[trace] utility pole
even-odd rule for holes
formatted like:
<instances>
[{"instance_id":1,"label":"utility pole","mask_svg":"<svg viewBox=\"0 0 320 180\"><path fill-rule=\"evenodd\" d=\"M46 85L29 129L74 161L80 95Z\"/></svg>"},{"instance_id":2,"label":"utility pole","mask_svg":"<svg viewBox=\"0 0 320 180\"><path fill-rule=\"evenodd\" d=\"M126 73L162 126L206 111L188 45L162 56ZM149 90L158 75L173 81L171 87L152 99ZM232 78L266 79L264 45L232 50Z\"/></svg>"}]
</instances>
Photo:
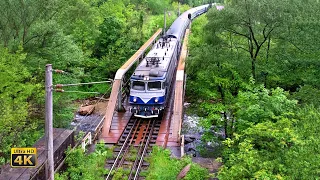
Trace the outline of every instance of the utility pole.
<instances>
[{"instance_id":1,"label":"utility pole","mask_svg":"<svg viewBox=\"0 0 320 180\"><path fill-rule=\"evenodd\" d=\"M45 121L45 125L46 145L47 156L46 171L46 179L53 180L54 180L54 167L53 148L53 105L52 94L53 89L52 78L52 67L51 63L46 65L45 81L46 87L45 85L46 91L45 111L46 112Z\"/></svg>"},{"instance_id":2,"label":"utility pole","mask_svg":"<svg viewBox=\"0 0 320 180\"><path fill-rule=\"evenodd\" d=\"M180 0L178 3L178 16L180 16Z\"/></svg>"}]
</instances>

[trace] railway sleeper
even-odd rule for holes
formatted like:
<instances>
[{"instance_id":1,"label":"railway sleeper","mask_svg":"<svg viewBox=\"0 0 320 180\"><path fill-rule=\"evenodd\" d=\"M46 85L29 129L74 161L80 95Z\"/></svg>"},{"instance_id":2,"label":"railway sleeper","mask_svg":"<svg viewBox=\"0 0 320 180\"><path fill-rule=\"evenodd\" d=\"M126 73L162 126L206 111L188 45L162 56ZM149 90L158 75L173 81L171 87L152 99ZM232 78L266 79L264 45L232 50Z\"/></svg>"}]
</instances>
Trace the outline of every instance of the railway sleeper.
<instances>
[{"instance_id":1,"label":"railway sleeper","mask_svg":"<svg viewBox=\"0 0 320 180\"><path fill-rule=\"evenodd\" d=\"M119 140L119 142L123 142L121 143L125 142L126 137L121 137Z\"/></svg>"},{"instance_id":2,"label":"railway sleeper","mask_svg":"<svg viewBox=\"0 0 320 180\"><path fill-rule=\"evenodd\" d=\"M152 133L151 138L151 139L155 139L159 136L156 135L153 135Z\"/></svg>"}]
</instances>

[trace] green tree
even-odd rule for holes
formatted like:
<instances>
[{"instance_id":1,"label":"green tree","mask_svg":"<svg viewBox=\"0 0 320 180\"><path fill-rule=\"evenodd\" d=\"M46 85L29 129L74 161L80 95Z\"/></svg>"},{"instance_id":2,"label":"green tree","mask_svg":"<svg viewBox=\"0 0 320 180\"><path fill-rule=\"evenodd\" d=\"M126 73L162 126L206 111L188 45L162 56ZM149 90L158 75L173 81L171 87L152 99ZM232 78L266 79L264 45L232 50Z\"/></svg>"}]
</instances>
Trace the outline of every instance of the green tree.
<instances>
[{"instance_id":1,"label":"green tree","mask_svg":"<svg viewBox=\"0 0 320 180\"><path fill-rule=\"evenodd\" d=\"M293 146L285 156L285 171L288 176L292 179L316 179L319 177L320 161L318 157L319 155L319 148L320 144L319 135L320 113L320 109L312 106L308 106L300 109L297 113L297 115L294 129L299 136L299 138L296 146Z\"/></svg>"},{"instance_id":2,"label":"green tree","mask_svg":"<svg viewBox=\"0 0 320 180\"><path fill-rule=\"evenodd\" d=\"M251 178L258 179L316 179L319 175L320 162L318 157L319 151L318 147L320 143L317 137L319 136L318 130L318 126L320 119L320 110L311 106L308 106L301 109L298 109L292 118L286 118L280 117L277 122L272 122L270 121L256 124L247 129L233 139L227 139L224 143L226 146L225 155L225 162L218 175L219 179L247 179Z\"/></svg>"},{"instance_id":3,"label":"green tree","mask_svg":"<svg viewBox=\"0 0 320 180\"><path fill-rule=\"evenodd\" d=\"M286 169L284 164L283 157L292 147L297 142L297 136L293 130L292 124L292 120L286 118L282 118L274 123L269 121L257 124L249 128L241 135L237 136L234 140L228 139L224 142L229 149L225 151L227 160L219 172L218 177L220 179L281 179L289 177L285 173Z\"/></svg>"},{"instance_id":4,"label":"green tree","mask_svg":"<svg viewBox=\"0 0 320 180\"><path fill-rule=\"evenodd\" d=\"M30 106L27 100L33 95L34 85L25 82L30 78L31 75L23 65L23 61L25 58L27 56L20 51L15 54L9 53L7 49L0 47L0 115L0 157L6 160L3 162L7 162L10 156L9 157L10 147L31 145L27 143L27 132L37 128L36 124L37 123L27 119L29 114L28 110Z\"/></svg>"},{"instance_id":5,"label":"green tree","mask_svg":"<svg viewBox=\"0 0 320 180\"><path fill-rule=\"evenodd\" d=\"M291 117L294 112L297 102L296 100L289 100L287 97L288 93L284 92L281 88L274 89L270 91L262 87L256 87L251 90L247 90L246 92L239 92L235 105L235 110L236 126L237 132L243 132L247 128L253 125L264 122L270 121L275 122L283 117Z\"/></svg>"},{"instance_id":6,"label":"green tree","mask_svg":"<svg viewBox=\"0 0 320 180\"><path fill-rule=\"evenodd\" d=\"M210 134L212 125L215 125L217 132L220 128L224 128L224 136L227 137L232 136L233 132L233 125L234 121L232 113L234 99L240 89L245 88L244 78L246 77L241 75L243 70L240 65L241 61L236 64L234 59L238 59L238 57L231 53L229 49L222 49L217 46L207 43L205 39L201 36L208 31L203 28L207 24L207 19L205 16L201 16L194 21L192 25L192 33L190 39L191 49L190 56L187 61L188 84L187 89L187 94L191 94L196 95L198 103L201 102L200 107L202 115L205 116L205 120L202 122L206 129L210 130L207 135L211 138Z\"/></svg>"},{"instance_id":7,"label":"green tree","mask_svg":"<svg viewBox=\"0 0 320 180\"><path fill-rule=\"evenodd\" d=\"M275 32L276 34L279 27L283 22L286 15L286 4L278 1L270 1L262 0L264 1L250 0L243 0L239 1L233 1L221 11L212 11L208 14L209 22L206 28L210 29L211 42L213 43L222 42L221 37L217 34L223 34L232 36L232 40L226 42L221 45L225 47L243 51L248 54L251 62L251 74L254 79L256 79L256 63L262 50L263 46L267 46L267 49L270 48L270 43L271 37Z\"/></svg>"},{"instance_id":8,"label":"green tree","mask_svg":"<svg viewBox=\"0 0 320 180\"><path fill-rule=\"evenodd\" d=\"M236 1L232 0L227 2L223 11L211 10L207 17L208 21L205 29L200 29L196 19L193 25L195 31L190 39L191 45L190 56L188 60L188 70L187 93L201 116L205 117L201 123L207 130L203 137L207 141L217 141L217 135L222 129L225 134L223 157L224 165L218 175L218 179L316 179L319 175L318 144L316 131L319 118L318 100L319 82L319 47L318 49L319 39L315 38L319 36L316 26L319 26L319 1L306 2L296 1L267 1L245 0ZM205 34L205 38L200 34ZM301 105L297 106L298 101Z\"/></svg>"},{"instance_id":9,"label":"green tree","mask_svg":"<svg viewBox=\"0 0 320 180\"><path fill-rule=\"evenodd\" d=\"M75 42L82 50L83 54L87 55L91 55L95 44L97 39L101 33L98 27L102 24L103 20L100 9L98 6L98 2L94 1L70 0L66 0L65 2L61 1L61 3L65 3L60 11L55 18L58 23L62 28L65 35L70 35Z\"/></svg>"}]
</instances>

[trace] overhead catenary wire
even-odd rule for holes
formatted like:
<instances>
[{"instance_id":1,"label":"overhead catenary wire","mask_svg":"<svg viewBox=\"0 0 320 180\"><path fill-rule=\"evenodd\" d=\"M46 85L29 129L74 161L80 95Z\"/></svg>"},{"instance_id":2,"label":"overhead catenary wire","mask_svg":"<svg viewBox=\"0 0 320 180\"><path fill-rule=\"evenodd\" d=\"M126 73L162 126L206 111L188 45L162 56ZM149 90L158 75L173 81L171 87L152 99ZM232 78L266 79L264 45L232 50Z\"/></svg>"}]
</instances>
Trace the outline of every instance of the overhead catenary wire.
<instances>
[{"instance_id":1,"label":"overhead catenary wire","mask_svg":"<svg viewBox=\"0 0 320 180\"><path fill-rule=\"evenodd\" d=\"M80 138L84 138L88 132L90 132L91 129L97 121L98 120L102 117L100 116L98 116L94 121L90 127L85 133L84 131L84 135ZM86 117L90 115L89 112L87 112L83 119L79 121L77 125L73 127L73 130L76 130L81 123ZM111 87L108 89L107 89L106 93L103 94L95 104L95 105L102 101L104 96L106 95L111 88ZM59 166L61 166L69 155L70 154L66 154L66 157L65 158ZM78 146L80 141L76 143L74 147L74 148ZM58 167L55 172L60 168L61 167Z\"/></svg>"},{"instance_id":2,"label":"overhead catenary wire","mask_svg":"<svg viewBox=\"0 0 320 180\"><path fill-rule=\"evenodd\" d=\"M77 91L66 91L62 89L55 89L56 92L62 92L71 93L75 93L90 94L100 94L102 93L96 92L91 92Z\"/></svg>"},{"instance_id":3,"label":"overhead catenary wire","mask_svg":"<svg viewBox=\"0 0 320 180\"><path fill-rule=\"evenodd\" d=\"M65 91L62 89L61 88L65 86L69 86L86 85L93 84L106 83L110 82L113 83L113 81L114 80L106 78L108 79L108 81L94 82L86 83L68 84L62 84L54 85L52 86L54 91L59 92L78 93L82 93L89 94L87 93L93 94L91 93L98 94L102 94L98 92L91 92L73 91ZM90 127L90 128L85 131L83 136L80 138L84 138L87 133L91 131L91 129L97 121L97 120L101 120L101 115L99 115L93 122L93 123ZM106 91L98 100L94 105L95 105L102 101L107 94L111 88L110 86ZM88 111L84 117L84 119L80 120L77 124L77 125L73 127L73 130L76 130L83 120L88 116L90 115ZM66 72L62 70L51 70L54 72L61 74L68 75L73 75L70 73ZM80 141L76 143L75 147L77 147L81 141ZM62 166L60 165L59 165L55 172ZM63 161L63 163L68 156L68 153ZM62 162L61 164L63 164Z\"/></svg>"},{"instance_id":4,"label":"overhead catenary wire","mask_svg":"<svg viewBox=\"0 0 320 180\"><path fill-rule=\"evenodd\" d=\"M112 82L114 81L104 81L102 82L94 82L86 83L68 84L57 84L59 85L48 87L52 90L51 91L53 90L57 92L63 92L76 93L95 94L100 94L102 93L96 92L92 92L74 91L65 91L62 89L61 88L65 86L76 86L81 85L98 84ZM66 72L62 70L51 70L49 71L61 74L66 74ZM96 104L98 104L102 99L108 92L108 91L111 87L106 91L107 92L103 95L102 95ZM84 136L85 135L91 130L92 126L85 132ZM74 129L78 129L77 128L81 123L81 122L75 126ZM100 117L99 117L94 120L94 125L96 122ZM85 117L86 117L90 114L89 113L88 111ZM54 172L52 172L49 174L53 175ZM56 87L56 89L55 89L51 87ZM78 142L76 146L75 147L77 146L79 142ZM50 148L48 149L52 149L54 148ZM52 126L53 125L49 126L52 127ZM83 135L82 139L84 137ZM45 160L48 161L48 160L49 159ZM63 162L65 160L64 158ZM52 170L54 171L54 169ZM51 179L53 179L52 177ZM68 154L67 155L68 157Z\"/></svg>"},{"instance_id":5,"label":"overhead catenary wire","mask_svg":"<svg viewBox=\"0 0 320 180\"><path fill-rule=\"evenodd\" d=\"M84 77L88 77L96 79L104 80L113 81L113 79L107 78L105 77L95 76L88 74L90 75L86 74L75 74L71 72L69 72L62 70L56 69L51 71L59 74L64 75L75 78Z\"/></svg>"},{"instance_id":6,"label":"overhead catenary wire","mask_svg":"<svg viewBox=\"0 0 320 180\"><path fill-rule=\"evenodd\" d=\"M114 80L110 81L103 81L95 82L81 83L67 84L58 84L54 86L57 88L66 87L71 86L75 86L86 85L97 84L112 83L113 81Z\"/></svg>"},{"instance_id":7,"label":"overhead catenary wire","mask_svg":"<svg viewBox=\"0 0 320 180\"><path fill-rule=\"evenodd\" d=\"M104 96L106 95L111 88L110 86L106 91L98 100L94 105L96 105L102 101ZM98 119L99 121L100 117L99 115L94 121L88 130L87 130L82 138L87 134L97 121ZM77 128L81 123L84 119L90 115L88 111L82 120L80 120L80 122L72 129L76 130Z\"/></svg>"},{"instance_id":8,"label":"overhead catenary wire","mask_svg":"<svg viewBox=\"0 0 320 180\"><path fill-rule=\"evenodd\" d=\"M97 117L91 125L87 132L86 132L87 134L89 130L90 131L91 128L95 126L95 123L98 122L96 121L100 119L100 115L99 117ZM109 90L113 87L110 87L104 95L100 97L100 98L96 104L98 104L107 93L108 91ZM128 84L130 81L130 79L129 79L123 84ZM121 92L123 93L126 91L124 90ZM87 112L86 117L89 115ZM80 124L79 122L78 126Z\"/></svg>"},{"instance_id":9,"label":"overhead catenary wire","mask_svg":"<svg viewBox=\"0 0 320 180\"><path fill-rule=\"evenodd\" d=\"M92 92L74 91L66 91L62 89L62 87L75 86L85 85L96 84L109 83L113 83L113 79L109 79L108 77L108 81L90 82L86 83L82 83L66 84L59 84L52 86L54 87L56 92L61 92L74 93L91 94L102 94L98 92ZM106 95L111 88L110 86L106 91L98 100L94 105L95 105L102 101L104 96ZM71 73L61 70L54 70L54 72L63 74L72 75ZM99 118L99 117L95 119L93 125L84 133L87 134ZM79 125L80 125L82 120L72 129L76 130ZM85 117L84 119L89 115L90 115L88 111L87 114L83 117Z\"/></svg>"},{"instance_id":10,"label":"overhead catenary wire","mask_svg":"<svg viewBox=\"0 0 320 180\"><path fill-rule=\"evenodd\" d=\"M57 84L52 87L56 88L58 88L54 90L57 92L59 92L74 93L91 94L102 94L98 92L92 92L76 91L67 91L62 89L62 87L78 86L85 85L100 84L109 83L113 83L113 80L108 79L110 80L108 81L101 81L95 82L81 83L65 84ZM55 70L55 72L59 72L60 73L65 72L61 70Z\"/></svg>"}]
</instances>

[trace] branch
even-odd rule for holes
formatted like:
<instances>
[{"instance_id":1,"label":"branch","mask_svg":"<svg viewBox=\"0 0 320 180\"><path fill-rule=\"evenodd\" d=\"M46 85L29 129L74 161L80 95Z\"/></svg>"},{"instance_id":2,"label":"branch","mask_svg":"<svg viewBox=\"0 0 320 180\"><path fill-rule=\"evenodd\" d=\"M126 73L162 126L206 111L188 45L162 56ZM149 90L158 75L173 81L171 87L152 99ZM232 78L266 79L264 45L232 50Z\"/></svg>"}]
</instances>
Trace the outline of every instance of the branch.
<instances>
[{"instance_id":1,"label":"branch","mask_svg":"<svg viewBox=\"0 0 320 180\"><path fill-rule=\"evenodd\" d=\"M25 41L24 43L23 41L23 46L24 46L30 41L35 38L41 37L44 35L38 34L36 35L35 35L30 38L26 40Z\"/></svg>"},{"instance_id":2,"label":"branch","mask_svg":"<svg viewBox=\"0 0 320 180\"><path fill-rule=\"evenodd\" d=\"M225 47L232 48L241 49L245 51L250 53L251 52L247 49L241 46L238 46L234 45L234 46L226 44L228 45L224 46Z\"/></svg>"},{"instance_id":3,"label":"branch","mask_svg":"<svg viewBox=\"0 0 320 180\"><path fill-rule=\"evenodd\" d=\"M297 45L290 41L287 41L294 46L296 48L302 52L306 53L306 52L297 46Z\"/></svg>"},{"instance_id":4,"label":"branch","mask_svg":"<svg viewBox=\"0 0 320 180\"><path fill-rule=\"evenodd\" d=\"M250 53L251 52L247 49L243 47L239 46L235 46L235 48L237 48L238 50L238 48Z\"/></svg>"},{"instance_id":5,"label":"branch","mask_svg":"<svg viewBox=\"0 0 320 180\"><path fill-rule=\"evenodd\" d=\"M259 44L256 39L254 35L254 33L252 27L253 26L249 26L249 28L252 39L257 47L259 46Z\"/></svg>"},{"instance_id":6,"label":"branch","mask_svg":"<svg viewBox=\"0 0 320 180\"><path fill-rule=\"evenodd\" d=\"M268 35L264 38L268 38L273 30L276 28L274 27L266 34Z\"/></svg>"},{"instance_id":7,"label":"branch","mask_svg":"<svg viewBox=\"0 0 320 180\"><path fill-rule=\"evenodd\" d=\"M226 29L227 31L237 35L242 36L248 39L251 38L249 36L238 32L232 29Z\"/></svg>"},{"instance_id":8,"label":"branch","mask_svg":"<svg viewBox=\"0 0 320 180\"><path fill-rule=\"evenodd\" d=\"M266 29L268 25L269 24L266 24L263 29L263 34L264 38L268 38L267 37L265 34Z\"/></svg>"}]
</instances>

